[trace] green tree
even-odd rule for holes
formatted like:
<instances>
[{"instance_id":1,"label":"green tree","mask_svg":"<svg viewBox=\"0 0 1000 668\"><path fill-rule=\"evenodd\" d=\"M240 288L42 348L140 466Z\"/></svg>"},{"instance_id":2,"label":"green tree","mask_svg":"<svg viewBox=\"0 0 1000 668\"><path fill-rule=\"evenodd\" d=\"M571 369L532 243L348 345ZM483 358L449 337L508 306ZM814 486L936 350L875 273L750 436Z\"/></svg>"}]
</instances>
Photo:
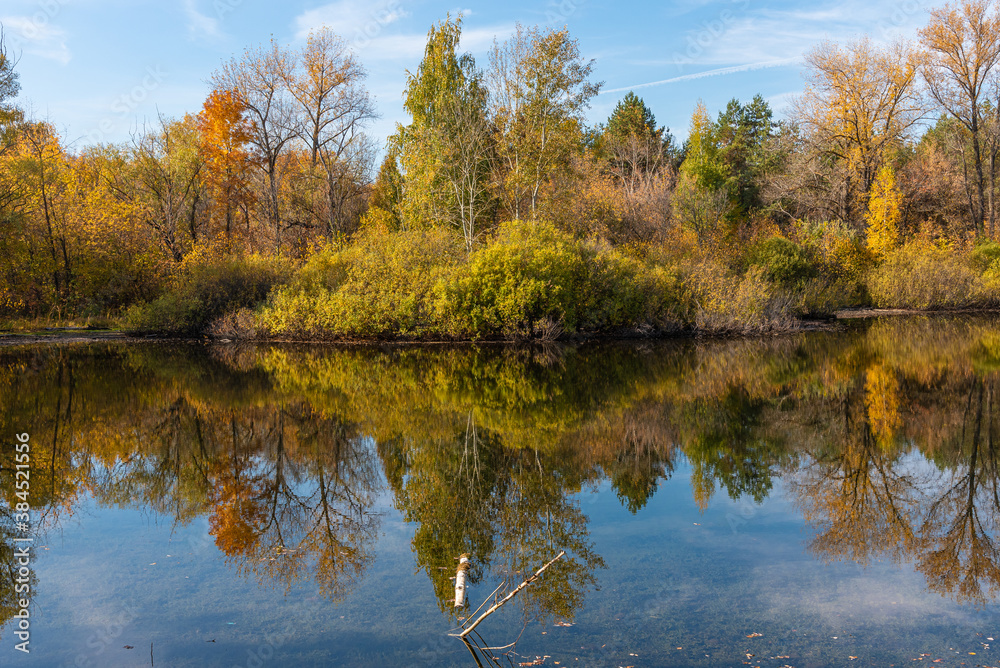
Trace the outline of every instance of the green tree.
<instances>
[{"instance_id":1,"label":"green tree","mask_svg":"<svg viewBox=\"0 0 1000 668\"><path fill-rule=\"evenodd\" d=\"M716 138L716 128L703 102L699 102L692 116L690 134L684 148L685 157L680 169L680 177L674 200L675 214L681 223L697 233L699 241L703 241L718 228L730 210L728 188L730 170L722 158Z\"/></svg>"},{"instance_id":2,"label":"green tree","mask_svg":"<svg viewBox=\"0 0 1000 668\"><path fill-rule=\"evenodd\" d=\"M637 95L630 91L617 105L600 137L599 150L607 160L611 174L632 194L651 176L672 165L676 152L673 146L673 138L665 127L657 127L654 114Z\"/></svg>"},{"instance_id":3,"label":"green tree","mask_svg":"<svg viewBox=\"0 0 1000 668\"><path fill-rule=\"evenodd\" d=\"M460 228L469 250L490 215L493 202L489 190L491 137L486 108L487 96L473 57L469 54L458 55L462 18L449 18L430 29L423 60L415 73L408 72L404 106L413 119L407 127L399 126L395 139L405 180L402 219L407 226L425 226L443 222Z\"/></svg>"},{"instance_id":4,"label":"green tree","mask_svg":"<svg viewBox=\"0 0 1000 668\"><path fill-rule=\"evenodd\" d=\"M728 170L727 187L733 207L731 214L738 217L743 217L761 206L760 188L761 180L772 162L772 155L768 148L768 141L773 137L777 126L773 119L773 112L762 96L758 94L745 106L736 98L729 102L725 111L720 114L714 130L714 138L718 146L719 157Z\"/></svg>"},{"instance_id":5,"label":"green tree","mask_svg":"<svg viewBox=\"0 0 1000 668\"><path fill-rule=\"evenodd\" d=\"M366 216L368 224L383 224L386 229L395 231L403 228L401 212L403 189L403 179L398 166L398 154L394 151L390 151L386 156L380 168L369 199L369 210Z\"/></svg>"},{"instance_id":6,"label":"green tree","mask_svg":"<svg viewBox=\"0 0 1000 668\"><path fill-rule=\"evenodd\" d=\"M2 24L0 24L0 151L11 141L10 132L14 123L20 119L20 112L9 102L18 95L20 88L19 75L16 71L17 60L7 50Z\"/></svg>"}]
</instances>

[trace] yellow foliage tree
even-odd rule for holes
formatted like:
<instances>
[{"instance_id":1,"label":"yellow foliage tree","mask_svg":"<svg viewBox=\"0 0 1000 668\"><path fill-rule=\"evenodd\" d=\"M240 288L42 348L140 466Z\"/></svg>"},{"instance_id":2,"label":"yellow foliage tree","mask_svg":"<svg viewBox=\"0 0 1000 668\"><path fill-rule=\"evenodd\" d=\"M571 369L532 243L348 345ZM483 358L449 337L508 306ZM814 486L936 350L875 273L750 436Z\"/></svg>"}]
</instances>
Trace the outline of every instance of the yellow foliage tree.
<instances>
[{"instance_id":1,"label":"yellow foliage tree","mask_svg":"<svg viewBox=\"0 0 1000 668\"><path fill-rule=\"evenodd\" d=\"M846 222L857 222L857 205L863 205L888 151L899 143L924 114L923 102L914 83L922 56L908 44L900 41L881 47L865 37L842 46L826 41L805 55L807 86L797 104L796 115L809 142L819 154L836 160L843 168L840 202L840 218Z\"/></svg>"},{"instance_id":2,"label":"yellow foliage tree","mask_svg":"<svg viewBox=\"0 0 1000 668\"><path fill-rule=\"evenodd\" d=\"M867 248L880 259L897 246L898 239L898 226L901 216L902 195L897 188L894 171L890 165L884 164L879 170L870 192L866 217L867 227Z\"/></svg>"}]
</instances>

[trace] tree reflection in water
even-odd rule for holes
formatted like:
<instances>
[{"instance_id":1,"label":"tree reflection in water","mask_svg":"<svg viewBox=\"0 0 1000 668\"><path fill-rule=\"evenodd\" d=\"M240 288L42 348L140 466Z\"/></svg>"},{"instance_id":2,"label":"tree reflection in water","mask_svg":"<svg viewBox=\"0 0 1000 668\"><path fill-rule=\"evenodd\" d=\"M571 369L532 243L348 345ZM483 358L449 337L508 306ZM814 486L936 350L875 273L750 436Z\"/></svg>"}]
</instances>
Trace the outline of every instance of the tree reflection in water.
<instances>
[{"instance_id":1,"label":"tree reflection in water","mask_svg":"<svg viewBox=\"0 0 1000 668\"><path fill-rule=\"evenodd\" d=\"M0 429L8 436L31 425L33 450L32 499L45 531L58 526L89 495L104 505L149 508L183 523L207 516L212 540L237 572L279 589L308 584L332 601L345 598L375 559L382 499L388 498L411 524L415 563L425 573L442 613L453 620L455 558L472 554L471 582L480 596L504 578L515 584L564 548L569 554L517 598L522 619L570 620L597 582L604 561L594 548L579 493L609 480L623 507L639 515L679 465L690 466L694 499L704 509L718 490L761 503L772 493L778 476L814 531L808 548L825 559L912 562L926 577L929 588L957 600L981 605L995 600L1000 582L997 385L1000 380L1000 339L988 318L880 320L848 331L752 340L550 348L539 351L476 347L355 349L92 346L0 350ZM0 510L0 574L12 577L13 443L6 435L0 453L3 506ZM0 615L11 616L13 600L0 599Z\"/></svg>"}]
</instances>

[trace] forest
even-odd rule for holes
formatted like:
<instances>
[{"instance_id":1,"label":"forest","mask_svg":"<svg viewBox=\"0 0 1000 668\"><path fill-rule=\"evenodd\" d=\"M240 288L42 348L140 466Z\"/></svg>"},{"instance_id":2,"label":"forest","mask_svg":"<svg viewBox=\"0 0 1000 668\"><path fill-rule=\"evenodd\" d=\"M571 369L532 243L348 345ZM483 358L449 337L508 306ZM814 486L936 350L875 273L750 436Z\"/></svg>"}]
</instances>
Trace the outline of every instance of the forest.
<instances>
[{"instance_id":1,"label":"forest","mask_svg":"<svg viewBox=\"0 0 1000 668\"><path fill-rule=\"evenodd\" d=\"M0 46L0 329L25 329L55 322L162 335L240 340L405 340L548 339L589 335L654 336L684 331L753 332L793 329L846 308L985 309L1000 307L997 159L1000 148L1000 15L992 1L965 0L930 10L928 21L910 40L819 43L803 57L804 89L781 119L762 96L732 101L716 116L695 100L687 139L678 141L639 96L629 92L605 121L592 126L586 113L603 86L568 29L520 25L479 62L460 48L463 18L449 16L429 30L423 60L408 76L403 98L409 121L384 141L368 132L379 111L366 87L366 69L344 39L324 28L300 45L256 44L218 66L202 108L178 118L160 117L137 128L128 141L69 147L51 123L33 118L19 104L18 54Z\"/></svg>"}]
</instances>

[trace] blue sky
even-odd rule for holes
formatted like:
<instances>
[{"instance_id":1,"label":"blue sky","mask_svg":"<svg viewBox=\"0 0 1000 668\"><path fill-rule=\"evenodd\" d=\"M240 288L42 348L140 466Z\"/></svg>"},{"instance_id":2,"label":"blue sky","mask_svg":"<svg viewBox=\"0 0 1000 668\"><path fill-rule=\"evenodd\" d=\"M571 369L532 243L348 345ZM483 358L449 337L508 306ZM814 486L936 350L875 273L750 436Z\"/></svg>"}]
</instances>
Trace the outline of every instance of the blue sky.
<instances>
[{"instance_id":1,"label":"blue sky","mask_svg":"<svg viewBox=\"0 0 1000 668\"><path fill-rule=\"evenodd\" d=\"M771 0L681 0L673 2L611 2L592 0L477 2L456 5L428 0L312 0L1 0L0 14L9 47L20 53L21 103L37 118L52 121L71 146L80 147L98 141L123 141L136 126L155 119L158 112L172 117L198 111L208 91L207 80L222 61L250 46L274 39L293 46L303 43L310 29L326 24L351 42L369 71L368 89L375 95L381 117L370 130L380 140L406 119L401 100L406 71L418 66L429 26L449 13L464 12L463 50L472 52L482 66L494 38L504 40L517 22L569 28L585 57L595 59L595 79L605 82L605 92L596 99L589 114L592 122L604 120L627 90L634 90L681 141L685 138L692 109L701 98L714 116L733 96L746 101L761 92L780 116L791 98L802 89L801 55L825 38L842 42L865 32L878 41L914 37L916 29L926 23L926 9L942 3L929 0L839 0L805 3Z\"/></svg>"}]
</instances>

